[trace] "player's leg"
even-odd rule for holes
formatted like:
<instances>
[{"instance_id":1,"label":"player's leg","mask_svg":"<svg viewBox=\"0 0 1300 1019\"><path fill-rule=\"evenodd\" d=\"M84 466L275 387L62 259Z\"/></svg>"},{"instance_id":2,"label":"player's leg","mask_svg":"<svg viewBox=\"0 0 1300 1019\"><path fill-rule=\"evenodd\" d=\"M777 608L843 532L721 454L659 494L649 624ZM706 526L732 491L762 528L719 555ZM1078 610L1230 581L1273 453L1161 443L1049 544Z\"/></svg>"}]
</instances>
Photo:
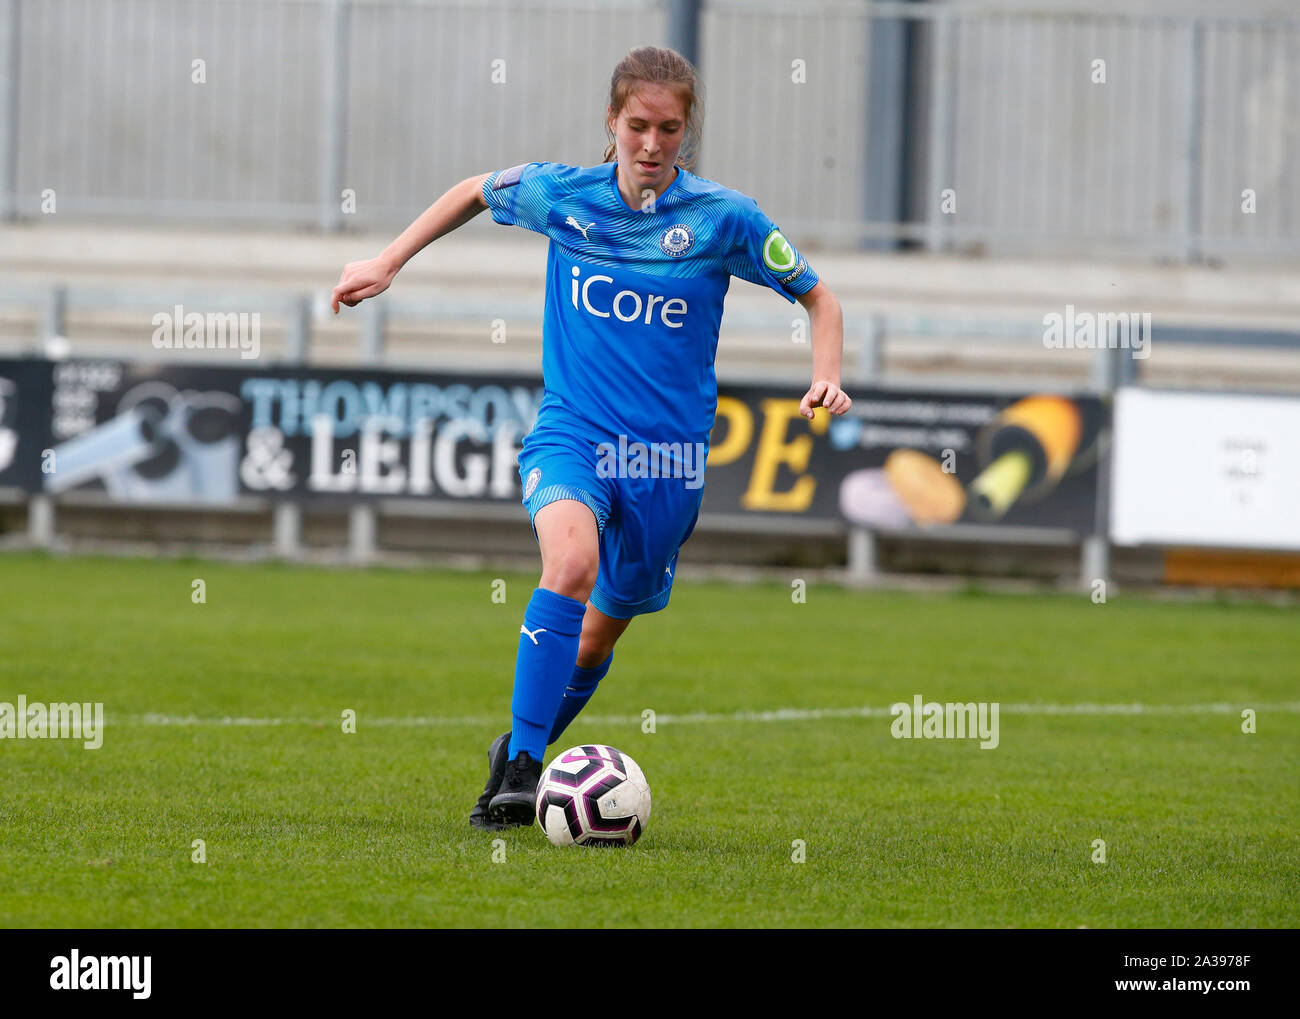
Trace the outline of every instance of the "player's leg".
<instances>
[{"instance_id":1,"label":"player's leg","mask_svg":"<svg viewBox=\"0 0 1300 1019\"><path fill-rule=\"evenodd\" d=\"M577 661L551 730L548 743L554 743L588 702L609 669L612 661L614 645L632 620L610 617L588 602L582 628Z\"/></svg>"},{"instance_id":2,"label":"player's leg","mask_svg":"<svg viewBox=\"0 0 1300 1019\"><path fill-rule=\"evenodd\" d=\"M631 623L631 618L615 618L605 614L589 601L586 608L578 653L577 667L589 669L595 668L611 654L617 641Z\"/></svg>"},{"instance_id":3,"label":"player's leg","mask_svg":"<svg viewBox=\"0 0 1300 1019\"><path fill-rule=\"evenodd\" d=\"M519 459L519 474L523 489L522 504L526 507L542 554L543 574L527 605L519 632L512 706L525 708L525 712L515 711L516 726L494 742L489 755L489 779L471 815L471 824L491 830L533 821L532 810L514 809L493 816L492 803L506 782L509 763L521 754L515 738L520 733L519 714L532 724L532 733L523 735L526 768L510 773L517 792L522 792L533 774L540 774L540 760L565 687L575 668L578 641L601 531L611 509L609 484L597 476L592 450L569 434L552 430L540 422L526 438ZM526 796L516 795L514 801L521 804Z\"/></svg>"},{"instance_id":4,"label":"player's leg","mask_svg":"<svg viewBox=\"0 0 1300 1019\"><path fill-rule=\"evenodd\" d=\"M531 823L535 793L550 732L576 664L587 600L599 569L599 522L593 509L578 499L560 498L537 509L533 521L542 555L542 572L539 584L529 601L520 630L512 704L514 724L507 754L507 763L498 792L489 803L489 818L499 823Z\"/></svg>"}]
</instances>

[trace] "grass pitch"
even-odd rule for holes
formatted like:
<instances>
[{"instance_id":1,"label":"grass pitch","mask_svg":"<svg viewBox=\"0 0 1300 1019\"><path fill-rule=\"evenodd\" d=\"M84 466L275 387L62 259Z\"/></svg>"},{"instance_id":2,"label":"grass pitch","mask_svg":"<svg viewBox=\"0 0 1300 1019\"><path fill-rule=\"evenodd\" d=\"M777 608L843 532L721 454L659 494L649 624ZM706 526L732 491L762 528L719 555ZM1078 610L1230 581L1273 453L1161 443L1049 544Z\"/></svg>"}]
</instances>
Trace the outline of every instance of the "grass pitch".
<instances>
[{"instance_id":1,"label":"grass pitch","mask_svg":"<svg viewBox=\"0 0 1300 1019\"><path fill-rule=\"evenodd\" d=\"M0 740L0 924L7 927L442 926L1297 926L1300 922L1300 615L1293 607L1035 595L862 593L812 586L797 605L788 586L677 582L669 609L633 622L595 699L561 741L616 744L641 763L654 793L653 813L643 840L629 850L554 849L535 826L493 836L470 830L465 819L485 777L487 743L506 728L518 626L537 575L506 575L506 604L492 602L494 575L4 555L0 561L0 702L103 701L107 720L102 748L88 751L75 740ZM1000 702L1000 743L892 738L887 706L919 694L929 701ZM1035 705L1134 705L1162 710L1043 713ZM1243 734L1241 710L1255 708L1257 732ZM345 709L356 711L356 734L341 731ZM642 732L644 710L657 712L657 732ZM193 580L206 582L206 603L192 602ZM1093 862L1095 839L1105 840L1106 863ZM202 839L207 862L192 861Z\"/></svg>"}]
</instances>

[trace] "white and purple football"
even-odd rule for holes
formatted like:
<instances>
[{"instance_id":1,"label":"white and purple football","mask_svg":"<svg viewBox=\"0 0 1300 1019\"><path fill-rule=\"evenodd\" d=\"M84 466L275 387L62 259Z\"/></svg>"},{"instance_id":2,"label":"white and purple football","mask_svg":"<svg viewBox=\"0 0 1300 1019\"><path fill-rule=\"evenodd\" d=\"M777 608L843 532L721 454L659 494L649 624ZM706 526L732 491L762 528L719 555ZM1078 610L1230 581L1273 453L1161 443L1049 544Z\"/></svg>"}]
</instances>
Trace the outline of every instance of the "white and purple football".
<instances>
[{"instance_id":1,"label":"white and purple football","mask_svg":"<svg viewBox=\"0 0 1300 1019\"><path fill-rule=\"evenodd\" d=\"M538 786L536 813L539 824L549 840L556 845L630 846L640 837L650 816L651 794L643 772L631 758L613 747L602 745L586 745L570 748L553 759L544 771Z\"/></svg>"}]
</instances>

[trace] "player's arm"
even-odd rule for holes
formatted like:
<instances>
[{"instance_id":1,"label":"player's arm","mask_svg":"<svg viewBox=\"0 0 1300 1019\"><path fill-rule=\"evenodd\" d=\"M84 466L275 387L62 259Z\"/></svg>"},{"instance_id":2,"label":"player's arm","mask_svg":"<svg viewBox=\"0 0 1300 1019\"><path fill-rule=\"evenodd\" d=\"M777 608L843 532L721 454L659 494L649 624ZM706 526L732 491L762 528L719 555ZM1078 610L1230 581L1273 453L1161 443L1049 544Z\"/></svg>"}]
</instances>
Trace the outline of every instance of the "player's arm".
<instances>
[{"instance_id":1,"label":"player's arm","mask_svg":"<svg viewBox=\"0 0 1300 1019\"><path fill-rule=\"evenodd\" d=\"M808 313L811 325L813 356L812 384L800 403L800 413L811 420L814 416L814 407L824 406L833 414L844 414L851 407L852 401L840 387L843 337L842 309L837 299L822 279L813 288L796 298Z\"/></svg>"},{"instance_id":2,"label":"player's arm","mask_svg":"<svg viewBox=\"0 0 1300 1019\"><path fill-rule=\"evenodd\" d=\"M353 308L364 299L375 296L386 290L397 273L412 257L430 243L466 223L488 207L482 196L482 188L490 173L465 179L447 191L424 212L375 259L346 264L332 295L333 313L338 314L340 303Z\"/></svg>"},{"instance_id":3,"label":"player's arm","mask_svg":"<svg viewBox=\"0 0 1300 1019\"><path fill-rule=\"evenodd\" d=\"M733 203L731 246L726 266L732 274L771 289L790 302L798 300L808 312L812 328L813 364L813 383L800 402L800 413L810 419L814 418L814 408L824 405L832 414L844 414L851 406L851 400L840 388L842 349L842 312L837 299L804 258L752 198L739 194Z\"/></svg>"}]
</instances>

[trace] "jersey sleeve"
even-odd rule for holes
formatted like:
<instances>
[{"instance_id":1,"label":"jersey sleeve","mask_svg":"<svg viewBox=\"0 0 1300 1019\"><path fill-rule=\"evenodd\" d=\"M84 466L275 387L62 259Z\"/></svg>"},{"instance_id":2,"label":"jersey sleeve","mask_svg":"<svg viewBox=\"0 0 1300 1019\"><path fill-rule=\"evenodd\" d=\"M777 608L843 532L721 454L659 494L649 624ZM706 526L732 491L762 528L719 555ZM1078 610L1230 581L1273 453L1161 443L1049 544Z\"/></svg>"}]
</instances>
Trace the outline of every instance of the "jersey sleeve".
<instances>
[{"instance_id":1,"label":"jersey sleeve","mask_svg":"<svg viewBox=\"0 0 1300 1019\"><path fill-rule=\"evenodd\" d=\"M774 223L751 198L745 197L739 204L738 218L727 268L734 275L753 283L771 288L793 303L797 297L810 291L819 281L818 275Z\"/></svg>"},{"instance_id":2,"label":"jersey sleeve","mask_svg":"<svg viewBox=\"0 0 1300 1019\"><path fill-rule=\"evenodd\" d=\"M550 179L566 168L562 164L542 162L530 162L491 174L483 184L482 195L496 222L503 225L516 225L541 233L546 233L548 211L552 204L549 185Z\"/></svg>"}]
</instances>

